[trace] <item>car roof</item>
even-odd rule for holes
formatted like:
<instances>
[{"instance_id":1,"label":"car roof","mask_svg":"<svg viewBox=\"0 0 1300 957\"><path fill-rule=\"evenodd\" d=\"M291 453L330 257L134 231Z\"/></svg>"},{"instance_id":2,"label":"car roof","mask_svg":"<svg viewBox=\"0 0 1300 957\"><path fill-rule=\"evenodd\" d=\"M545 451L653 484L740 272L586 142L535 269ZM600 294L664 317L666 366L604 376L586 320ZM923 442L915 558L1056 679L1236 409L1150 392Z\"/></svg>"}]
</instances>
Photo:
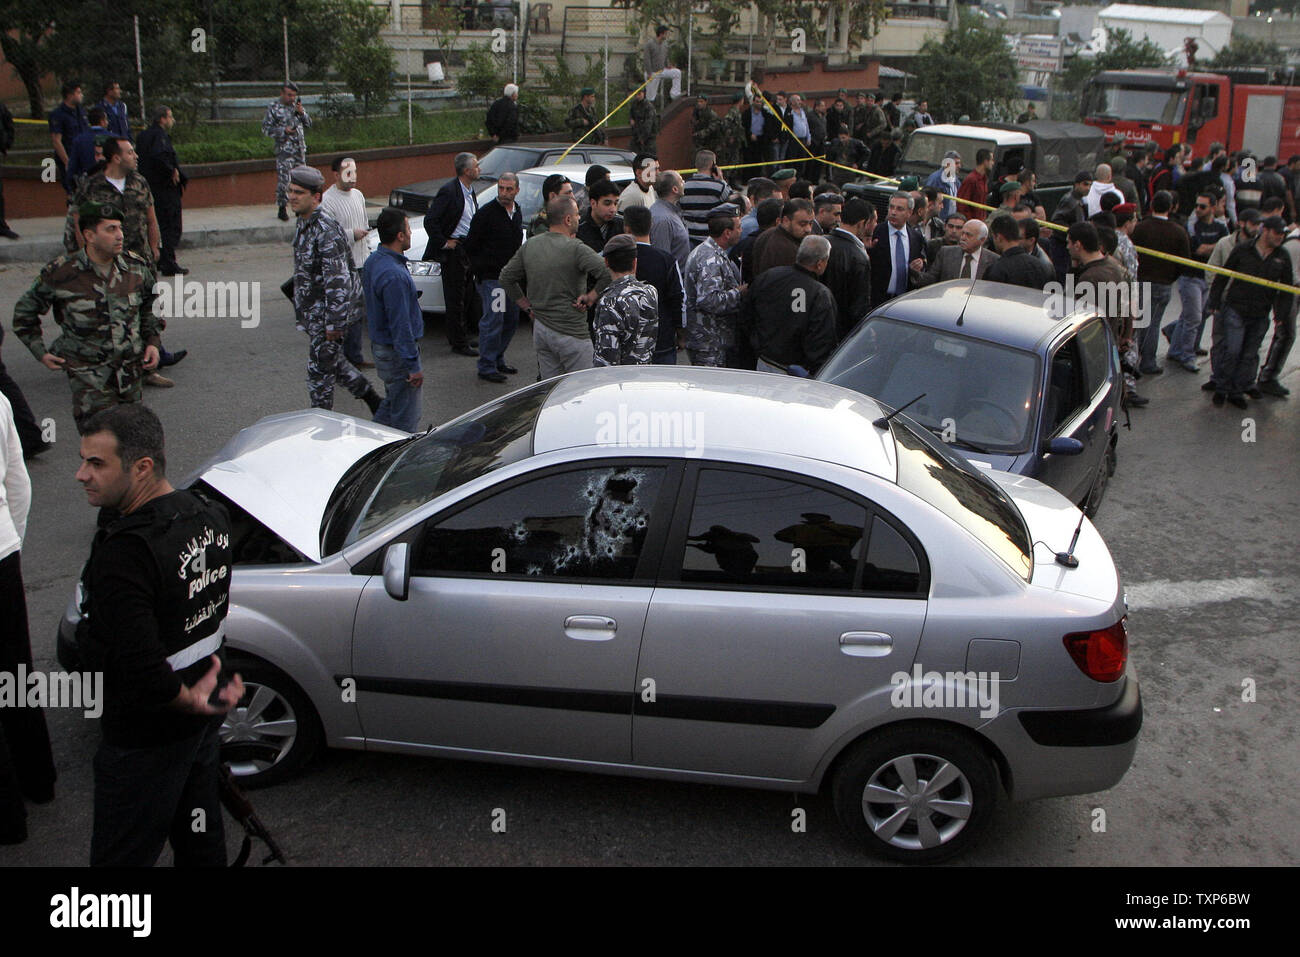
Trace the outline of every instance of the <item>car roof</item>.
<instances>
[{"instance_id":1,"label":"car roof","mask_svg":"<svg viewBox=\"0 0 1300 957\"><path fill-rule=\"evenodd\" d=\"M1062 318L1053 319L1046 308L1047 295L1041 290L983 280L972 283L968 280L957 279L927 286L891 300L871 314L956 333L1029 351L1041 352L1063 331L1077 327L1094 315L1094 311L1076 311ZM958 316L963 322L957 326Z\"/></svg>"},{"instance_id":2,"label":"car roof","mask_svg":"<svg viewBox=\"0 0 1300 957\"><path fill-rule=\"evenodd\" d=\"M522 149L542 151L559 148L566 149L574 144L568 142L529 142L525 143L517 142L496 145L492 149ZM573 148L581 151L594 150L632 154L632 151L605 145L584 143L578 145Z\"/></svg>"},{"instance_id":3,"label":"car roof","mask_svg":"<svg viewBox=\"0 0 1300 957\"><path fill-rule=\"evenodd\" d=\"M663 450L683 449L686 457L761 452L826 461L897 481L897 457L892 431L874 428L872 422L885 413L875 400L854 391L810 379L708 367L647 365L600 368L573 373L559 379L540 411L534 433L534 454L581 447L616 447L632 455L672 454Z\"/></svg>"},{"instance_id":4,"label":"car roof","mask_svg":"<svg viewBox=\"0 0 1300 957\"><path fill-rule=\"evenodd\" d=\"M932 124L914 131L913 135L944 135L965 138L975 138L993 140L996 144L1006 146L1031 144L1031 138L1027 133L966 124Z\"/></svg>"},{"instance_id":5,"label":"car roof","mask_svg":"<svg viewBox=\"0 0 1300 957\"><path fill-rule=\"evenodd\" d=\"M546 176L558 173L564 175L570 179L580 183L584 182L587 171L596 165L602 165L610 171L610 179L616 179L623 178L630 179L634 178L634 172L630 166L587 163L575 163L567 162L562 164L549 164L533 167L518 171L517 175L529 174Z\"/></svg>"}]
</instances>

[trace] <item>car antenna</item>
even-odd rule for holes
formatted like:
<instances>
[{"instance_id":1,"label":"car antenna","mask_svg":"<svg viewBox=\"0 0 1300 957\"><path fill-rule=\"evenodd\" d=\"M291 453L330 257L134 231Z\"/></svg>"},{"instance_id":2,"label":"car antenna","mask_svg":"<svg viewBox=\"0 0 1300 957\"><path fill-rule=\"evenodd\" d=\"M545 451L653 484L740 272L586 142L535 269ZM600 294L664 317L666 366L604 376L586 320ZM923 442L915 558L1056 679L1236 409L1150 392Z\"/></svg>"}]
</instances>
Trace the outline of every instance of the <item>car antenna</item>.
<instances>
[{"instance_id":1,"label":"car antenna","mask_svg":"<svg viewBox=\"0 0 1300 957\"><path fill-rule=\"evenodd\" d=\"M955 325L959 327L963 325L964 318L964 314L973 293L973 288L977 279L972 277L971 285L968 289L967 297L957 318Z\"/></svg>"},{"instance_id":2,"label":"car antenna","mask_svg":"<svg viewBox=\"0 0 1300 957\"><path fill-rule=\"evenodd\" d=\"M1073 552L1076 546L1085 514L1080 508L1081 515L1078 523L1075 529L1067 551L1055 553L1055 562L1067 568L1073 569L1079 567L1079 560L1073 556Z\"/></svg>"},{"instance_id":3,"label":"car antenna","mask_svg":"<svg viewBox=\"0 0 1300 957\"><path fill-rule=\"evenodd\" d=\"M904 410L924 397L927 393L922 393L904 405L895 410L888 415L879 417L873 421L873 426L883 430L887 429L889 421Z\"/></svg>"}]
</instances>

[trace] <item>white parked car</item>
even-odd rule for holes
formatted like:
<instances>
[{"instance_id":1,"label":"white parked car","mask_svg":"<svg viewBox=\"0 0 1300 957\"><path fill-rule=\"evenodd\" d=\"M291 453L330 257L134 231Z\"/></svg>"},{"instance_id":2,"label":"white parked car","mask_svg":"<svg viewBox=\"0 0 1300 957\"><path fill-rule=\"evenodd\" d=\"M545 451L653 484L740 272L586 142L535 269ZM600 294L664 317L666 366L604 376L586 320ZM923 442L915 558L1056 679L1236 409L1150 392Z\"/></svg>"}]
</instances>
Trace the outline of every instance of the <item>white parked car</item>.
<instances>
[{"instance_id":1,"label":"white parked car","mask_svg":"<svg viewBox=\"0 0 1300 957\"><path fill-rule=\"evenodd\" d=\"M426 313L444 314L446 308L441 279L441 264L423 260L427 239L422 215L410 218L412 229L412 246L407 252L408 266L420 295L421 310ZM584 186L586 174L592 163L567 164L541 166L519 172L520 191L517 200L526 227L542 208L542 185L548 176L558 173L567 176L576 189ZM633 180L633 170L627 166L607 166L613 181L622 188ZM497 188L495 183L477 196L480 206L496 200ZM372 251L378 244L377 230L372 229L366 240L368 250Z\"/></svg>"}]
</instances>

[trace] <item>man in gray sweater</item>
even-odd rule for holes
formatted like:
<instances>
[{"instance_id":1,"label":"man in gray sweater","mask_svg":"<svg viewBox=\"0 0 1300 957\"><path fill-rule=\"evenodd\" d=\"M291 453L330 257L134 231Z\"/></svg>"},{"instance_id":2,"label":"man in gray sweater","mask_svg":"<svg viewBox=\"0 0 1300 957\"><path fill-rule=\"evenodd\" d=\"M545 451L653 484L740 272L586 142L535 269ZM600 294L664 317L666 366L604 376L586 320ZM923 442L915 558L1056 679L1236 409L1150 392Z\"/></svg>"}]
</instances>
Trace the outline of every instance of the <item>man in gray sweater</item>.
<instances>
[{"instance_id":1,"label":"man in gray sweater","mask_svg":"<svg viewBox=\"0 0 1300 957\"><path fill-rule=\"evenodd\" d=\"M586 313L611 282L611 275L601 256L576 238L579 217L577 205L571 196L557 196L547 206L548 231L534 237L524 244L501 270L500 283L506 295L533 316L533 335L539 370L538 381L593 366L593 344ZM594 288L587 290L589 278L595 282Z\"/></svg>"}]
</instances>

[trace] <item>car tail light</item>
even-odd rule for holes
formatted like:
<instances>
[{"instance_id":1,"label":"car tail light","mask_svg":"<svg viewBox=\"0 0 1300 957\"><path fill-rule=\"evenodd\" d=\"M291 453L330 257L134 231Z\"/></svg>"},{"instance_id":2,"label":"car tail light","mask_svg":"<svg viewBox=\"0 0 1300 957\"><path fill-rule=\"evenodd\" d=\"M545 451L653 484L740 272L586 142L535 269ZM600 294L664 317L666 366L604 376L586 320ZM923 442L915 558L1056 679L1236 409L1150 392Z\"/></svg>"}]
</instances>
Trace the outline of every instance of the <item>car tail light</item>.
<instances>
[{"instance_id":1,"label":"car tail light","mask_svg":"<svg viewBox=\"0 0 1300 957\"><path fill-rule=\"evenodd\" d=\"M1126 618L1122 618L1109 628L1095 631L1067 634L1063 639L1066 649L1084 674L1097 682L1114 682L1124 674L1127 656L1127 641Z\"/></svg>"}]
</instances>

